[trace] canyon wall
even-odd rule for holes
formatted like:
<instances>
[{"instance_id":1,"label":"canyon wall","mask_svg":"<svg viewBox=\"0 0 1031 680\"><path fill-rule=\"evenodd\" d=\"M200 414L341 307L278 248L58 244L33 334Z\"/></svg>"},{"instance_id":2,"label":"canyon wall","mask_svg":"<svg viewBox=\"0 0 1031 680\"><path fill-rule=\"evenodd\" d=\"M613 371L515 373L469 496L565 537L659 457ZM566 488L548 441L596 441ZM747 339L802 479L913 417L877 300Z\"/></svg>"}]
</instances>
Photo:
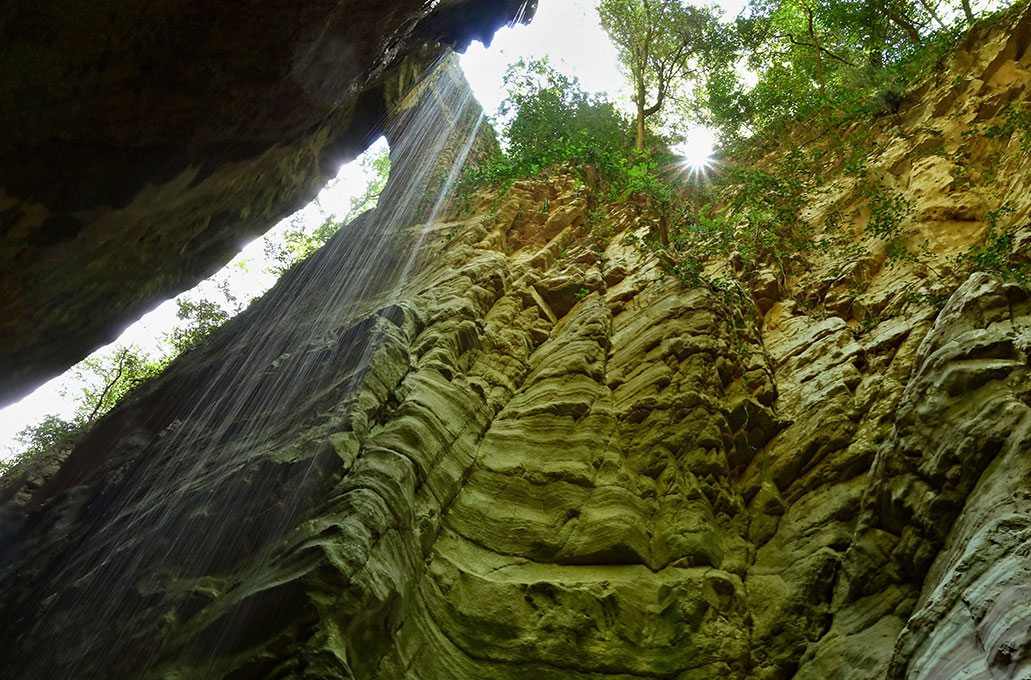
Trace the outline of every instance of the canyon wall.
<instances>
[{"instance_id":1,"label":"canyon wall","mask_svg":"<svg viewBox=\"0 0 1031 680\"><path fill-rule=\"evenodd\" d=\"M756 315L738 324L720 289L683 286L641 242L659 227L646 205L603 201L587 176L569 169L478 196L469 213L437 216L410 266L392 248L374 265L361 245L376 239L390 204L360 217L250 309L102 420L60 468L4 507L0 552L0 655L18 677L499 679L517 678L836 679L1027 678L1031 633L1026 594L1031 586L1031 298L1026 288L971 267L970 247L1006 226L1001 262L1019 265L1031 240L1031 144L1024 128L1006 123L1030 98L1031 16L1026 9L970 34L953 58L869 129L865 165L915 208L900 230L919 258L893 258L886 242L864 229L872 216L848 175L837 173L808 198L803 217L819 237L841 226L833 215L849 214L858 249L811 254L805 264L765 270L749 278ZM363 293L353 304L338 305L340 282L360 277ZM735 267L733 253L705 269L712 276ZM420 242L417 222L389 242ZM379 272L410 268L404 283Z\"/></svg>"},{"instance_id":2,"label":"canyon wall","mask_svg":"<svg viewBox=\"0 0 1031 680\"><path fill-rule=\"evenodd\" d=\"M245 244L311 200L328 179L379 136L392 107L416 78L450 47L462 48L474 39L489 43L496 28L511 20L529 20L536 3L529 0L460 0L434 4L416 0L332 0L277 4L256 0L214 4L205 0L136 0L116 3L11 2L0 14L0 249L0 404L15 400L111 340L146 311L219 270Z\"/></svg>"}]
</instances>

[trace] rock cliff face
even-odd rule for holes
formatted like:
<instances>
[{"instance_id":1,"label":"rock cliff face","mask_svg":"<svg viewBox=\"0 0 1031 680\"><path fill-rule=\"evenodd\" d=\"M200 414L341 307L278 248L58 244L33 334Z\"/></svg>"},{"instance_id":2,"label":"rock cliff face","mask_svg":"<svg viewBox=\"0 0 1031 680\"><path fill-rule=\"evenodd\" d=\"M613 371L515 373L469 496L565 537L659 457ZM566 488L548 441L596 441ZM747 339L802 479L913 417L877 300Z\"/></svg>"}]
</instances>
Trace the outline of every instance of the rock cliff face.
<instances>
[{"instance_id":1,"label":"rock cliff face","mask_svg":"<svg viewBox=\"0 0 1031 680\"><path fill-rule=\"evenodd\" d=\"M511 19L529 19L536 4L528 0L457 0L430 4L421 0L331 0L294 3L130 0L116 3L10 2L0 11L0 279L0 403L10 402L112 339L150 307L191 286L220 268L246 243L309 201L342 164L354 158L379 136L391 108L416 76L451 46L490 39L495 29Z\"/></svg>"},{"instance_id":2,"label":"rock cliff face","mask_svg":"<svg viewBox=\"0 0 1031 680\"><path fill-rule=\"evenodd\" d=\"M918 206L904 237L930 243L924 263L889 268L883 241L868 237L845 270L829 256L802 272L757 277L753 297L762 317L735 329L720 297L706 288L684 289L649 255L624 240L656 228L646 209L632 205L589 205L590 187L571 174L518 183L503 195L483 195L469 217L434 220L413 264L395 244L418 241L419 223L377 246L390 205L363 216L218 335L104 419L42 487L6 508L0 599L0 654L19 677L500 679L515 678L839 679L1026 678L1031 670L1031 569L1031 299L1026 289L979 271L950 286L942 273L955 252L982 238L999 195L1011 201L1014 236L1002 258L1026 256L1031 178L1020 128L983 140L964 131L1003 123L1005 103L1026 103L1031 70L1031 17L1025 12L970 37L956 58L873 133L868 163ZM806 216L817 231L829 229L827 216L855 199L843 181L813 195ZM960 181L961 157L995 159L999 180L992 186ZM598 209L612 227L611 239L587 245ZM920 303L947 293L943 307ZM363 295L344 300L356 280Z\"/></svg>"}]
</instances>

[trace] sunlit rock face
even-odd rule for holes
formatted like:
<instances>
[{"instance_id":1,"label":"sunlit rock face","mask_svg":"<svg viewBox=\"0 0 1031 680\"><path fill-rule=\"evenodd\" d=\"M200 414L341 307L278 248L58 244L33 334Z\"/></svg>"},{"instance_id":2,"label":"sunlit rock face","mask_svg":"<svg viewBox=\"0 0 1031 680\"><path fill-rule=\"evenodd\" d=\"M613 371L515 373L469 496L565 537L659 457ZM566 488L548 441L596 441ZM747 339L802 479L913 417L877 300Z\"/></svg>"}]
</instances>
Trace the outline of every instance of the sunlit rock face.
<instances>
[{"instance_id":1,"label":"sunlit rock face","mask_svg":"<svg viewBox=\"0 0 1031 680\"><path fill-rule=\"evenodd\" d=\"M9 2L0 11L3 38L0 56L0 296L0 404L13 400L107 341L152 306L216 271L245 243L311 199L327 179L380 135L390 101L449 45L462 46L474 39L489 41L495 29L518 16L528 20L533 8L522 0L461 0L444 2L361 0L285 3L190 0L87 3L69 0L49 3Z\"/></svg>"},{"instance_id":2,"label":"sunlit rock face","mask_svg":"<svg viewBox=\"0 0 1031 680\"><path fill-rule=\"evenodd\" d=\"M942 306L892 303L930 278L915 267L889 267L874 241L846 273L814 258L812 277L763 271L751 281L757 316L735 325L721 295L704 288L683 289L649 254L632 246L658 226L646 205L608 202L576 173L561 170L477 197L467 213L434 212L412 178L438 176L434 170L398 172L383 204L350 225L257 304L102 420L58 470L35 474L0 513L0 657L18 678L354 678L364 680L719 678L755 680L1026 678L1031 637L1027 603L1031 516L1031 301L1027 290L980 271L956 281ZM981 215L929 208L966 205L974 188L947 183L922 134L956 145L987 100L1024 101L1031 45L1027 14L968 40L953 67L1002 77L970 78L966 107L951 116L955 72L939 73L878 130L870 161L925 207L907 228L931 242L937 267L986 228ZM998 140L1006 193L1027 216L1030 179L1015 137ZM415 157L460 162L484 146L472 132L411 144ZM806 215L814 220L849 191L841 186L815 195ZM458 121L474 120L459 87L440 98ZM414 115L392 137L394 154L427 122ZM1020 258L1031 229L1022 219L1006 257Z\"/></svg>"}]
</instances>

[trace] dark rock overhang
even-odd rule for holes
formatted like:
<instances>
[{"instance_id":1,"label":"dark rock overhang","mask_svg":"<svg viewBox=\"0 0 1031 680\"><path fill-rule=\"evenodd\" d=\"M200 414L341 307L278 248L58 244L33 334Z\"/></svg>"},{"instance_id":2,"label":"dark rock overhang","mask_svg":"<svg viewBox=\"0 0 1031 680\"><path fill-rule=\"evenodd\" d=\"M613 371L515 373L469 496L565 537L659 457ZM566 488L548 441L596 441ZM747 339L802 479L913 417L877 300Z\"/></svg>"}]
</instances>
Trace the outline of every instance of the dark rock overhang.
<instances>
[{"instance_id":1,"label":"dark rock overhang","mask_svg":"<svg viewBox=\"0 0 1031 680\"><path fill-rule=\"evenodd\" d=\"M111 339L148 308L215 272L244 244L311 199L338 167L363 151L383 130L389 99L418 71L448 49L490 39L497 28L514 18L529 19L536 3L523 0L394 0L340 0L293 3L251 1L224 3L195 0L36 3L20 0L0 11L0 298L0 403L10 402Z\"/></svg>"}]
</instances>

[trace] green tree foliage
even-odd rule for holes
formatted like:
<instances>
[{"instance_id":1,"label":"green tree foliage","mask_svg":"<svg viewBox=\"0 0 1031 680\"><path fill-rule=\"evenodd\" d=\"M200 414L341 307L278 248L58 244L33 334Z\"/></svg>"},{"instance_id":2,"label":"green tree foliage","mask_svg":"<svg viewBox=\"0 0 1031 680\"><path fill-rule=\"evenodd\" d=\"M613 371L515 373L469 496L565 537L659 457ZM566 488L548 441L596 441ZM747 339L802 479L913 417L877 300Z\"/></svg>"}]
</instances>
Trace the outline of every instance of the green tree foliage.
<instances>
[{"instance_id":1,"label":"green tree foliage","mask_svg":"<svg viewBox=\"0 0 1031 680\"><path fill-rule=\"evenodd\" d=\"M177 309L177 318L183 323L170 333L167 339L171 347L174 356L199 344L208 337L219 327L239 311L239 305L230 312L222 305L215 301L203 298L180 297L176 299ZM235 296L227 296L235 303Z\"/></svg>"},{"instance_id":2,"label":"green tree foliage","mask_svg":"<svg viewBox=\"0 0 1031 680\"><path fill-rule=\"evenodd\" d=\"M711 124L721 129L725 139L733 139L744 131L771 130L788 121L808 116L820 109L830 108L848 117L863 113L893 113L899 106L903 93L951 48L970 15L935 0L752 0L734 25L742 64L758 78L754 87L746 87L736 71L724 69L706 81L705 107Z\"/></svg>"},{"instance_id":3,"label":"green tree foliage","mask_svg":"<svg viewBox=\"0 0 1031 680\"><path fill-rule=\"evenodd\" d=\"M602 0L599 10L602 25L617 49L622 66L631 86L631 95L635 108L636 149L644 150L647 119L661 111L668 101L676 98L688 78L698 78L711 53L725 43L717 19L711 10L700 6L683 4L680 0Z\"/></svg>"},{"instance_id":4,"label":"green tree foliage","mask_svg":"<svg viewBox=\"0 0 1031 680\"><path fill-rule=\"evenodd\" d=\"M508 95L500 107L504 148L492 157L465 169L457 187L460 202L466 200L474 189L484 184L508 185L516 179L535 176L557 165L567 164L582 172L589 167L597 171L615 193L664 188L648 169L656 166L651 153L632 153L630 138L630 122L615 106L598 95L584 92L578 80L556 71L546 59L516 62L506 71L505 80Z\"/></svg>"},{"instance_id":5,"label":"green tree foliage","mask_svg":"<svg viewBox=\"0 0 1031 680\"><path fill-rule=\"evenodd\" d=\"M10 460L0 460L0 475L5 475L13 468L41 453L48 451L80 435L83 430L80 423L63 419L56 415L50 414L45 416L39 423L25 428L18 433L15 438L23 448Z\"/></svg>"},{"instance_id":6,"label":"green tree foliage","mask_svg":"<svg viewBox=\"0 0 1031 680\"><path fill-rule=\"evenodd\" d=\"M466 168L458 186L459 203L466 206L473 190L484 184L494 184L503 188L515 180L544 174L559 165L578 173L591 188L587 195L589 201L601 200L618 201L632 197L636 203L648 205L661 218L655 234L662 243L667 240L668 226L684 208L682 204L686 179L677 158L666 149L668 141L656 135L649 135L651 150L639 151L634 147L631 123L615 106L598 95L584 92L577 79L560 73L544 59L520 61L510 67L505 77L507 96L499 110L503 122L504 148L485 162Z\"/></svg>"},{"instance_id":7,"label":"green tree foliage","mask_svg":"<svg viewBox=\"0 0 1031 680\"><path fill-rule=\"evenodd\" d=\"M164 370L171 358L166 355L153 358L137 346L116 345L113 349L103 354L88 357L75 368L75 375L80 389L74 420L84 425L94 422L118 403L127 393Z\"/></svg>"},{"instance_id":8,"label":"green tree foliage","mask_svg":"<svg viewBox=\"0 0 1031 680\"><path fill-rule=\"evenodd\" d=\"M345 225L362 213L376 206L378 199L386 184L390 168L389 149L385 146L377 153L366 154L359 162L366 176L366 185L362 193L352 198L348 209L342 217L330 214L314 231L310 232L297 222L279 238L265 240L264 249L269 271L279 276L295 264L305 259L317 250Z\"/></svg>"},{"instance_id":9,"label":"green tree foliage","mask_svg":"<svg viewBox=\"0 0 1031 680\"><path fill-rule=\"evenodd\" d=\"M25 428L15 437L23 449L10 461L0 461L0 475L20 463L60 445L72 442L87 431L91 425L107 412L127 394L138 386L162 372L172 356L151 357L139 347L117 345L103 353L95 354L81 362L73 370L77 393L71 396L67 390L61 392L62 397L75 399L75 411L68 419L49 413L38 423Z\"/></svg>"},{"instance_id":10,"label":"green tree foliage","mask_svg":"<svg viewBox=\"0 0 1031 680\"><path fill-rule=\"evenodd\" d=\"M502 131L507 143L505 162L515 174L535 174L539 169L567 161L603 165L609 165L612 155L622 153L628 138L628 122L613 104L596 95L584 92L577 79L568 77L554 69L546 58L532 61L521 60L509 67L503 80L508 94L498 113L507 122Z\"/></svg>"},{"instance_id":11,"label":"green tree foliage","mask_svg":"<svg viewBox=\"0 0 1031 680\"><path fill-rule=\"evenodd\" d=\"M506 148L484 163L467 168L458 185L459 201L467 200L473 189L484 184L508 185L516 179L536 176L556 166L564 165L580 173L585 182L599 179L610 200L619 200L634 195L657 211L662 220L658 236L664 238L666 224L678 207L682 178L679 172L670 170L678 165L676 159L666 148L666 140L654 135L650 137L655 149L642 152L633 148L630 122L615 106L598 95L584 92L578 81L555 70L546 59L521 61L510 67L505 77L508 96L499 109L505 123L502 129ZM593 199L597 192L588 195Z\"/></svg>"}]
</instances>

